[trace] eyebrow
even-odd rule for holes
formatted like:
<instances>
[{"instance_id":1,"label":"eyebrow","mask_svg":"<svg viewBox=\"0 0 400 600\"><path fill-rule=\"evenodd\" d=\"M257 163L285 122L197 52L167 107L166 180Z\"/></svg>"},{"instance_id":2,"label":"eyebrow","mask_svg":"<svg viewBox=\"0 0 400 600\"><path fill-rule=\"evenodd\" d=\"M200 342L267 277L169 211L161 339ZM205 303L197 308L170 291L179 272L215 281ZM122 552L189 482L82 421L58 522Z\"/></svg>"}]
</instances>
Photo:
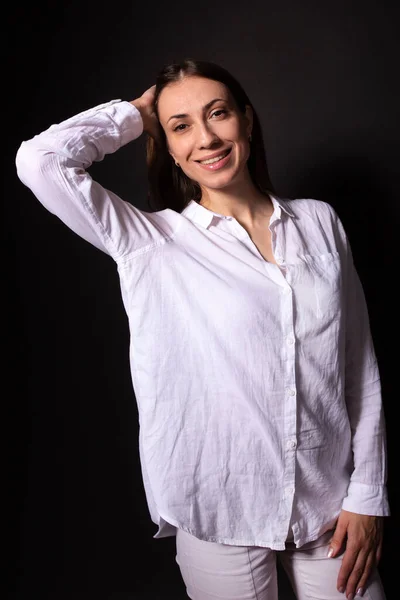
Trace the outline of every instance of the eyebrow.
<instances>
[{"instance_id":1,"label":"eyebrow","mask_svg":"<svg viewBox=\"0 0 400 600\"><path fill-rule=\"evenodd\" d=\"M219 98L215 98L209 102L203 107L203 111L207 110L209 108L215 103L219 101L225 101L226 103L226 99ZM189 116L187 113L181 113L183 114L179 114L171 116L168 120L167 123L172 119L185 118Z\"/></svg>"}]
</instances>

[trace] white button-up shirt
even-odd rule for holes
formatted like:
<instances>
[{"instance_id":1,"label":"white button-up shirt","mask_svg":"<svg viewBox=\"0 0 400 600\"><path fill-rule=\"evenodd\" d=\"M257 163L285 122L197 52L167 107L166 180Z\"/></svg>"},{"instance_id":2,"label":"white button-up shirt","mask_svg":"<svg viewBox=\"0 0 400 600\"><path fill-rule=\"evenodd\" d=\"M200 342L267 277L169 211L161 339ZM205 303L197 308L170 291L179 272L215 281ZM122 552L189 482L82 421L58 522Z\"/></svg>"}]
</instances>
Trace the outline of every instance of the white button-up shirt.
<instances>
[{"instance_id":1,"label":"white button-up shirt","mask_svg":"<svg viewBox=\"0 0 400 600\"><path fill-rule=\"evenodd\" d=\"M287 200L272 197L274 211L270 221L272 249L278 265L265 261L248 234L235 218L218 214L191 200L181 214L171 209L152 212L140 210L95 182L87 172L89 165L138 137L144 129L140 114L129 102L115 100L85 111L22 143L17 155L17 174L44 206L84 239L109 254L116 263L131 334L130 351L132 377L139 415L139 446L143 478L151 520L159 527L154 537L173 535L179 527L201 539L228 544L263 546L283 550L287 536L291 532L297 547L315 539L334 525L341 509L371 515L387 515L385 433L379 374L372 343L366 306L346 235L337 214L328 203L311 199Z\"/></svg>"}]
</instances>

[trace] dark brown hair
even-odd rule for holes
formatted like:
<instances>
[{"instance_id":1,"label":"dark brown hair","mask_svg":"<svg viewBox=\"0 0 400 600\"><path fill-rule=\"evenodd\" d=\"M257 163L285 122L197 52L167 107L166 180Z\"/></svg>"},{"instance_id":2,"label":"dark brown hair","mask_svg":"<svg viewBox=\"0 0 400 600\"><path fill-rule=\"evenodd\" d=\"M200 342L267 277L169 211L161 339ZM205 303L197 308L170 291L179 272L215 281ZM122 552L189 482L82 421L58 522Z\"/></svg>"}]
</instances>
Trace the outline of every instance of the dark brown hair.
<instances>
[{"instance_id":1,"label":"dark brown hair","mask_svg":"<svg viewBox=\"0 0 400 600\"><path fill-rule=\"evenodd\" d=\"M214 63L190 59L186 59L179 63L174 63L164 66L156 78L154 108L158 117L158 100L162 91L167 85L180 80L185 76L197 76L221 82L228 88L240 111L244 113L246 105L251 106L254 115L253 119L252 140L250 146L250 153L247 164L251 178L258 189L264 194L273 193L273 188L269 176L261 127L258 117L247 95L238 81L224 68ZM182 169L177 167L168 150L165 132L160 125L160 140L157 144L152 137L148 136L147 143L147 159L149 190L149 204L152 210L162 210L166 208L170 208L180 213L187 205L191 199L197 201L201 200L201 190L198 184L186 176Z\"/></svg>"}]
</instances>

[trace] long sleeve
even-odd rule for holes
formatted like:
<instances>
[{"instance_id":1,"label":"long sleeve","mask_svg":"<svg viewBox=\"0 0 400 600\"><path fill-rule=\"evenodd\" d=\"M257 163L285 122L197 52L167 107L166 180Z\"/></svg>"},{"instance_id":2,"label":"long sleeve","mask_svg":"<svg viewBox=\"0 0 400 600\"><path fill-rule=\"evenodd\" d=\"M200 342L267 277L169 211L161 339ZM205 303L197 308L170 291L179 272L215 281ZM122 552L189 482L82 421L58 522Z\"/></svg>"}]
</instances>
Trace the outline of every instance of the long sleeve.
<instances>
[{"instance_id":1,"label":"long sleeve","mask_svg":"<svg viewBox=\"0 0 400 600\"><path fill-rule=\"evenodd\" d=\"M139 210L93 180L87 170L94 161L101 161L106 154L110 154L142 134L143 124L139 111L128 101L113 100L83 112L51 127L27 141L23 141L16 155L16 164L18 177L33 193L46 209L57 216L72 230L87 241L116 259L140 249L153 241L154 227L148 213Z\"/></svg>"},{"instance_id":2,"label":"long sleeve","mask_svg":"<svg viewBox=\"0 0 400 600\"><path fill-rule=\"evenodd\" d=\"M343 274L345 305L345 395L352 435L352 446L354 466L346 496L343 502L343 509L362 514L387 516L389 512L386 484L387 474L386 436L384 414L381 393L380 376L372 339L366 301L361 282L355 267L349 242L340 220L336 217L343 252L344 270Z\"/></svg>"}]
</instances>

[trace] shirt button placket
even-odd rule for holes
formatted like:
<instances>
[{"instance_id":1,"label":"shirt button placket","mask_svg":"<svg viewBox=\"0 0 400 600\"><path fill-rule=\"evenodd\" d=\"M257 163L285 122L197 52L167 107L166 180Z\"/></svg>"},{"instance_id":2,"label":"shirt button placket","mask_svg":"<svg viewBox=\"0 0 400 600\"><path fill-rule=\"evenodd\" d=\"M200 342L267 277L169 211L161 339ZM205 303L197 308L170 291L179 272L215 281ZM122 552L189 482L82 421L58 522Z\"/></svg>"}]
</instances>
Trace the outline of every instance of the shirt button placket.
<instances>
[{"instance_id":1,"label":"shirt button placket","mask_svg":"<svg viewBox=\"0 0 400 600\"><path fill-rule=\"evenodd\" d=\"M293 502L295 478L296 446L297 448L296 437L297 393L296 385L295 370L296 341L294 327L294 314L292 290L289 284L290 280L290 268L286 269L286 285L283 290L282 301L282 320L284 336L282 350L285 367L285 391L284 395L285 411L284 433L283 448L285 459L284 486L285 508L284 522L285 526L289 526ZM283 258L278 262L279 254L276 261L281 266L285 264Z\"/></svg>"}]
</instances>

